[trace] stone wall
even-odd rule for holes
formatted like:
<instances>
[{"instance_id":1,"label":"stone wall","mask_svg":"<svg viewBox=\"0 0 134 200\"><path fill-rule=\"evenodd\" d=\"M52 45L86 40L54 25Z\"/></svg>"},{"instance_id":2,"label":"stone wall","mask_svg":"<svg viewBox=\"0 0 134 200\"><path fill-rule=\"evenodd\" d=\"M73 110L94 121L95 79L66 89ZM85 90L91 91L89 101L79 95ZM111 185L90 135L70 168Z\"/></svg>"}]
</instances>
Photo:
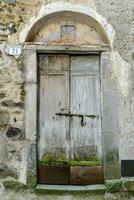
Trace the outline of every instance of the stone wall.
<instances>
[{"instance_id":1,"label":"stone wall","mask_svg":"<svg viewBox=\"0 0 134 200\"><path fill-rule=\"evenodd\" d=\"M107 1L109 0L96 0L96 4L97 10L100 14L107 18L108 22L113 26L116 32L116 36L114 42L114 51L117 51L112 53L111 60L113 64L113 77L117 78L118 85L119 103L118 101L119 115L120 137L120 158L125 160L126 159L134 159L134 153L133 149L134 141L134 133L133 129L134 113L133 115L134 107L134 95L133 82L134 80L133 75L134 59L133 55L134 51L134 43L133 39L134 29L134 0L118 0L120 1L113 0Z\"/></svg>"},{"instance_id":2,"label":"stone wall","mask_svg":"<svg viewBox=\"0 0 134 200\"><path fill-rule=\"evenodd\" d=\"M20 43L20 34L23 30L26 24L29 22L30 18L36 16L43 4L48 4L52 2L56 2L56 0L31 0L33 1L25 0L1 0L0 3L0 176L4 177L7 176L18 178L22 181L22 172L23 174L25 164L23 159L26 143L25 139L24 108L25 93L24 84L24 72L22 56L11 56L9 52L10 47L18 46L22 48L24 44ZM116 34L111 55L112 71L112 77L117 79L118 87L118 107L119 115L120 137L120 159L134 159L134 153L133 149L134 143L134 113L133 115L134 107L134 91L133 84L134 80L133 73L134 68L133 61L134 57L133 36L134 18L133 14L134 2L133 0L84 0L63 0L63 2L69 2L73 4L79 4L91 7L108 20L108 23L112 25L115 30Z\"/></svg>"}]
</instances>

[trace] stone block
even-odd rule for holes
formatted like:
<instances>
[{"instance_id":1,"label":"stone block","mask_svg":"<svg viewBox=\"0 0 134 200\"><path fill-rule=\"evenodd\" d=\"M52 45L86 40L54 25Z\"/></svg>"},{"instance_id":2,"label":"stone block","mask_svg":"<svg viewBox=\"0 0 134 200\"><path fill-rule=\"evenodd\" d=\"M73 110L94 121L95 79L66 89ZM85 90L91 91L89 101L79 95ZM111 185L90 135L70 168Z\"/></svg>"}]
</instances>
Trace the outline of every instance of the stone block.
<instances>
[{"instance_id":1,"label":"stone block","mask_svg":"<svg viewBox=\"0 0 134 200\"><path fill-rule=\"evenodd\" d=\"M133 177L131 178L124 178L122 179L123 183L123 189L128 192L134 192L134 178Z\"/></svg>"},{"instance_id":2,"label":"stone block","mask_svg":"<svg viewBox=\"0 0 134 200\"><path fill-rule=\"evenodd\" d=\"M8 125L10 118L9 112L5 110L0 110L0 126Z\"/></svg>"},{"instance_id":3,"label":"stone block","mask_svg":"<svg viewBox=\"0 0 134 200\"><path fill-rule=\"evenodd\" d=\"M5 167L7 166L4 166L0 168L0 178L12 177L13 178L18 179L18 171L16 169ZM5 156L6 156L6 155L5 154Z\"/></svg>"},{"instance_id":4,"label":"stone block","mask_svg":"<svg viewBox=\"0 0 134 200\"><path fill-rule=\"evenodd\" d=\"M9 127L7 132L6 133L7 138L15 140L13 139L19 139L23 137L24 137L23 132L24 131L18 128L13 127Z\"/></svg>"},{"instance_id":5,"label":"stone block","mask_svg":"<svg viewBox=\"0 0 134 200\"><path fill-rule=\"evenodd\" d=\"M122 186L122 180L120 179L117 179L113 180L107 180L106 182L107 192L115 193L116 192L120 192L121 191L123 187Z\"/></svg>"},{"instance_id":6,"label":"stone block","mask_svg":"<svg viewBox=\"0 0 134 200\"><path fill-rule=\"evenodd\" d=\"M25 107L26 111L25 116L26 120L25 118L26 128L25 126L26 134L26 138L32 141L32 140L35 141L37 137L37 93L36 95L37 89L37 85L32 83L28 83L27 85L26 83L26 94Z\"/></svg>"},{"instance_id":7,"label":"stone block","mask_svg":"<svg viewBox=\"0 0 134 200\"><path fill-rule=\"evenodd\" d=\"M73 25L62 25L61 28L61 35L62 41L67 42L71 41L69 42L71 42L75 41L76 37L75 39L76 31L76 27Z\"/></svg>"},{"instance_id":8,"label":"stone block","mask_svg":"<svg viewBox=\"0 0 134 200\"><path fill-rule=\"evenodd\" d=\"M28 168L33 169L31 168L36 168L36 163L37 157L36 159L37 154L36 156L37 152L36 151L37 146L36 143L31 143L28 150Z\"/></svg>"},{"instance_id":9,"label":"stone block","mask_svg":"<svg viewBox=\"0 0 134 200\"><path fill-rule=\"evenodd\" d=\"M114 80L107 79L103 79L102 82L102 86L103 90L111 90L109 91L117 90L117 81L113 79Z\"/></svg>"},{"instance_id":10,"label":"stone block","mask_svg":"<svg viewBox=\"0 0 134 200\"><path fill-rule=\"evenodd\" d=\"M28 49L30 50L25 50L24 53L24 58L25 74L26 82L29 83L36 83L37 81L37 58L36 51L32 50Z\"/></svg>"},{"instance_id":11,"label":"stone block","mask_svg":"<svg viewBox=\"0 0 134 200\"><path fill-rule=\"evenodd\" d=\"M105 179L113 179L120 178L121 174L120 166L119 161L119 151L118 147L116 148L113 147L113 144L112 144L108 147L110 148L104 148L104 158L103 162L104 172ZM110 147L111 145L111 149Z\"/></svg>"},{"instance_id":12,"label":"stone block","mask_svg":"<svg viewBox=\"0 0 134 200\"><path fill-rule=\"evenodd\" d=\"M107 150L107 149L111 148L112 145L112 149L114 146L114 148L118 148L119 146L119 137L118 133L114 132L116 133L109 134L111 133L105 134L104 132L103 137L103 145L105 146L106 152Z\"/></svg>"},{"instance_id":13,"label":"stone block","mask_svg":"<svg viewBox=\"0 0 134 200\"><path fill-rule=\"evenodd\" d=\"M8 4L15 4L16 2L16 0L1 0L4 2Z\"/></svg>"},{"instance_id":14,"label":"stone block","mask_svg":"<svg viewBox=\"0 0 134 200\"><path fill-rule=\"evenodd\" d=\"M105 79L109 79L111 74L111 69L110 56L110 52L103 52L101 55L101 68L102 78Z\"/></svg>"},{"instance_id":15,"label":"stone block","mask_svg":"<svg viewBox=\"0 0 134 200\"><path fill-rule=\"evenodd\" d=\"M18 107L23 108L24 107L24 103L22 102L17 102L17 103L12 100L4 100L6 101L2 101L1 104L3 107L11 107L9 108Z\"/></svg>"},{"instance_id":16,"label":"stone block","mask_svg":"<svg viewBox=\"0 0 134 200\"><path fill-rule=\"evenodd\" d=\"M6 34L1 34L0 32L0 41L7 41L8 37L8 35Z\"/></svg>"},{"instance_id":17,"label":"stone block","mask_svg":"<svg viewBox=\"0 0 134 200\"><path fill-rule=\"evenodd\" d=\"M116 83L113 81L109 81L104 80L106 81L101 84L105 84L103 85L102 94L103 97L102 102L102 111L103 109L102 116L102 131L106 133L108 132L113 133L117 133L119 128L118 125L118 103L117 98Z\"/></svg>"}]
</instances>

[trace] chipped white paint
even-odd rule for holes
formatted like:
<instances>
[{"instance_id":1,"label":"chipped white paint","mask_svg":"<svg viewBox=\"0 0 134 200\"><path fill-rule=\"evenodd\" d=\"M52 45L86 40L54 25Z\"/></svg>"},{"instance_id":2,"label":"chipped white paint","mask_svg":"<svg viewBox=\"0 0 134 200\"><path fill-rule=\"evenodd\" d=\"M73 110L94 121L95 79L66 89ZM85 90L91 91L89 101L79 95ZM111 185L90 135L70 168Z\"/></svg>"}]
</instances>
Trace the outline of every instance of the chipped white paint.
<instances>
[{"instance_id":1,"label":"chipped white paint","mask_svg":"<svg viewBox=\"0 0 134 200\"><path fill-rule=\"evenodd\" d=\"M113 46L114 36L115 38L115 32L113 28L110 24L108 24L107 20L96 12L94 9L82 6L83 5L76 5L66 2L59 2L52 3L44 5L43 4L40 10L36 16L32 17L29 21L25 26L21 32L20 35L20 41L21 43L25 42L27 37L30 32L30 31L35 24L41 19L44 17L48 17L46 16L56 13L54 14L65 11L70 11L76 13L83 14L95 20L99 24L101 29L103 29L107 36L109 40L111 47Z\"/></svg>"}]
</instances>

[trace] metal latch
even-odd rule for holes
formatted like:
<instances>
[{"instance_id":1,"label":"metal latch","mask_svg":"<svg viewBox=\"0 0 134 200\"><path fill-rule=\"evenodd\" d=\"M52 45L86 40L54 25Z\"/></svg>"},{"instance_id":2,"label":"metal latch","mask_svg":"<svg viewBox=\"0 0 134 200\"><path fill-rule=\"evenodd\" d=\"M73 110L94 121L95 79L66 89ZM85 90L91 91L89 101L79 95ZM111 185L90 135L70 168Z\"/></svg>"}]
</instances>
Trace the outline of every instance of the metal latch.
<instances>
[{"instance_id":1,"label":"metal latch","mask_svg":"<svg viewBox=\"0 0 134 200\"><path fill-rule=\"evenodd\" d=\"M69 112L70 113L56 113L56 115L61 116L72 117L76 116L74 117L80 117L81 119L81 125L82 127L86 126L86 123L84 121L84 117L86 117L94 119L100 117L97 115L87 115L77 114L73 114Z\"/></svg>"}]
</instances>

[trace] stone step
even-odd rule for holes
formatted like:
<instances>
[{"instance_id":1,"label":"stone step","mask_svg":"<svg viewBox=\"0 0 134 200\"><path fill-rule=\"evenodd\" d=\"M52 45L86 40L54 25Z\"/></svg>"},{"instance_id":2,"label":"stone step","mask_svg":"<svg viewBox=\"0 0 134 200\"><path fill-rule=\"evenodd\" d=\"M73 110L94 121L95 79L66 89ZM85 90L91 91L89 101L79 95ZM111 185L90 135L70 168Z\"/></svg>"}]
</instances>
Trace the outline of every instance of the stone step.
<instances>
[{"instance_id":1,"label":"stone step","mask_svg":"<svg viewBox=\"0 0 134 200\"><path fill-rule=\"evenodd\" d=\"M50 185L38 184L35 189L35 192L38 193L105 193L106 189L106 186L102 184L96 185L92 185L80 186L64 185Z\"/></svg>"}]
</instances>

